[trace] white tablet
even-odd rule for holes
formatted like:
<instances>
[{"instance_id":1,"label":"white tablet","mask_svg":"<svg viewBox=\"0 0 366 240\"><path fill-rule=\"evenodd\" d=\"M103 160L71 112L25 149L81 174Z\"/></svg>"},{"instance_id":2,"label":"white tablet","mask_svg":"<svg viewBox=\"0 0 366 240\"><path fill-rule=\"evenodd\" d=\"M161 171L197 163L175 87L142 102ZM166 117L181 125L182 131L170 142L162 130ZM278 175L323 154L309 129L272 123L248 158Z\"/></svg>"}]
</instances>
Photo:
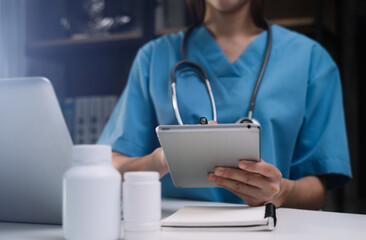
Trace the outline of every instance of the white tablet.
<instances>
[{"instance_id":1,"label":"white tablet","mask_svg":"<svg viewBox=\"0 0 366 240\"><path fill-rule=\"evenodd\" d=\"M252 123L245 123L241 124L193 125L162 125L157 127L156 130L159 140L164 152L174 185L177 187L197 188L202 187L218 187L207 179L207 174L214 171L215 168L219 166L237 168L240 160L247 160L260 161L260 126Z\"/></svg>"}]
</instances>

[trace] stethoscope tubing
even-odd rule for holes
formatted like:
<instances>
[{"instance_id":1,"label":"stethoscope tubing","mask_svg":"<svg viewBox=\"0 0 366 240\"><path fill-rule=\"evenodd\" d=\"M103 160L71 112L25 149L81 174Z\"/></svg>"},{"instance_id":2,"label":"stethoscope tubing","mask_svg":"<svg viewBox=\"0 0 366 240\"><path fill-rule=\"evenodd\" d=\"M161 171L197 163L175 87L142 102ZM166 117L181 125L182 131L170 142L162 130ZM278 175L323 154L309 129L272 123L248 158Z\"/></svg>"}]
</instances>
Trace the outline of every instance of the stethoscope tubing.
<instances>
[{"instance_id":1,"label":"stethoscope tubing","mask_svg":"<svg viewBox=\"0 0 366 240\"><path fill-rule=\"evenodd\" d=\"M178 103L177 99L176 88L176 84L175 82L171 84L172 90L172 96L173 108L179 125L184 125L181 117L179 111ZM205 83L209 93L210 99L212 105L213 113L213 120L216 121L217 121L217 115L215 102L212 90L210 83L208 79L205 79Z\"/></svg>"},{"instance_id":2,"label":"stethoscope tubing","mask_svg":"<svg viewBox=\"0 0 366 240\"><path fill-rule=\"evenodd\" d=\"M176 81L176 75L178 76L182 73L188 71L193 71L200 75L200 79L205 83L210 99L212 107L213 113L213 120L217 122L217 111L212 89L207 75L203 67L196 63L191 61L186 60L185 47L189 36L193 29L191 26L186 32L183 38L181 46L181 52L182 60L176 63L173 67L170 73L170 78L172 93L172 102L175 115L179 125L183 125L183 123L179 110L177 98ZM238 120L239 123L246 121L253 122L257 122L253 117L254 110L256 97L261 83L268 63L272 46L272 31L270 25L266 20L268 34L267 35L267 44L265 54L260 71L257 79L256 84L253 90L250 102L248 109L248 113L247 117ZM179 70L178 75L176 70L183 66L183 69Z\"/></svg>"},{"instance_id":3,"label":"stethoscope tubing","mask_svg":"<svg viewBox=\"0 0 366 240\"><path fill-rule=\"evenodd\" d=\"M250 102L248 109L248 117L246 117L250 120L254 117L252 117L254 110L256 97L263 78L265 71L267 67L271 51L272 45L272 32L270 24L266 21L268 31L267 38L267 45L264 59L261 67L260 72L258 76L256 84L253 90Z\"/></svg>"}]
</instances>

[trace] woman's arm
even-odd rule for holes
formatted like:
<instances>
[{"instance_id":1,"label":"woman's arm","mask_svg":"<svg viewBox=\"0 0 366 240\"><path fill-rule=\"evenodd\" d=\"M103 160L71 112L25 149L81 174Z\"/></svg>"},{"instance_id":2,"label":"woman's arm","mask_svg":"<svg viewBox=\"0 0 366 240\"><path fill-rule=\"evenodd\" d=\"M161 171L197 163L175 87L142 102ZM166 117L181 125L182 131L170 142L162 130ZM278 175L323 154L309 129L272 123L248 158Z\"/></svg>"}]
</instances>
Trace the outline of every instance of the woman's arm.
<instances>
[{"instance_id":1,"label":"woman's arm","mask_svg":"<svg viewBox=\"0 0 366 240\"><path fill-rule=\"evenodd\" d=\"M287 193L283 195L284 196L279 195L279 201L281 201L283 207L310 209L319 210L324 206L326 197L325 176L308 176L297 180L291 180L283 179L285 185L289 185L287 187L283 186L282 189L287 189Z\"/></svg>"},{"instance_id":2,"label":"woman's arm","mask_svg":"<svg viewBox=\"0 0 366 240\"><path fill-rule=\"evenodd\" d=\"M239 164L239 169L227 168L220 167L216 168L214 172L208 175L208 179L217 185L225 188L233 192L244 200L249 206L257 206L268 202L272 202L278 207L287 207L309 209L319 209L323 207L325 200L325 196L326 190L324 177L310 176L304 177L298 180L290 180L282 178L281 172L274 166L261 160L261 162L241 161Z\"/></svg>"},{"instance_id":3,"label":"woman's arm","mask_svg":"<svg viewBox=\"0 0 366 240\"><path fill-rule=\"evenodd\" d=\"M168 173L168 169L164 154L161 147L156 149L150 154L140 157L130 157L126 155L122 154L118 152L113 152L112 157L112 163L115 168L120 172L123 177L124 172L131 171L154 171L159 172L161 179L164 175Z\"/></svg>"}]
</instances>

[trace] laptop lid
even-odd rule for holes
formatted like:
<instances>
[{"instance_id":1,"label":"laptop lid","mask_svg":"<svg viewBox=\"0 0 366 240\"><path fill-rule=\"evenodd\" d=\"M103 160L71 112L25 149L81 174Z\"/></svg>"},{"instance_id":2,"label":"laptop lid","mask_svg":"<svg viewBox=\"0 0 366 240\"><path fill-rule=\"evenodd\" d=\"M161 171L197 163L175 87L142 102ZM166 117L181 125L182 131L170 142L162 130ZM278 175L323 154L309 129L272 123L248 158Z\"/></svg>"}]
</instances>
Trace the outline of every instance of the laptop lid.
<instances>
[{"instance_id":1,"label":"laptop lid","mask_svg":"<svg viewBox=\"0 0 366 240\"><path fill-rule=\"evenodd\" d=\"M72 142L53 88L49 80L44 78L37 77L35 78L0 79L0 221L58 224L62 224L62 175L71 165L71 158Z\"/></svg>"}]
</instances>

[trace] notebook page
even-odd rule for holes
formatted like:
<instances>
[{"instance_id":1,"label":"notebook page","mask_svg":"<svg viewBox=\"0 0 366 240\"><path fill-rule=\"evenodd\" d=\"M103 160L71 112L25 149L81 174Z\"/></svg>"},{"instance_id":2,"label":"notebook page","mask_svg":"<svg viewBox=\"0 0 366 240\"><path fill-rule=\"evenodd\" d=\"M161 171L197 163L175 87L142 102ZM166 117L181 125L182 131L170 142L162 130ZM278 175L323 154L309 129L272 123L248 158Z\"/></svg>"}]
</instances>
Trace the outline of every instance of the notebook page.
<instances>
[{"instance_id":1,"label":"notebook page","mask_svg":"<svg viewBox=\"0 0 366 240\"><path fill-rule=\"evenodd\" d=\"M224 207L185 207L179 210L171 216L166 218L162 220L162 226L191 227L202 227L209 226L207 227L218 226L237 226L260 225L266 225L269 220L264 218L265 212L265 206L256 207L240 206L226 206Z\"/></svg>"}]
</instances>

